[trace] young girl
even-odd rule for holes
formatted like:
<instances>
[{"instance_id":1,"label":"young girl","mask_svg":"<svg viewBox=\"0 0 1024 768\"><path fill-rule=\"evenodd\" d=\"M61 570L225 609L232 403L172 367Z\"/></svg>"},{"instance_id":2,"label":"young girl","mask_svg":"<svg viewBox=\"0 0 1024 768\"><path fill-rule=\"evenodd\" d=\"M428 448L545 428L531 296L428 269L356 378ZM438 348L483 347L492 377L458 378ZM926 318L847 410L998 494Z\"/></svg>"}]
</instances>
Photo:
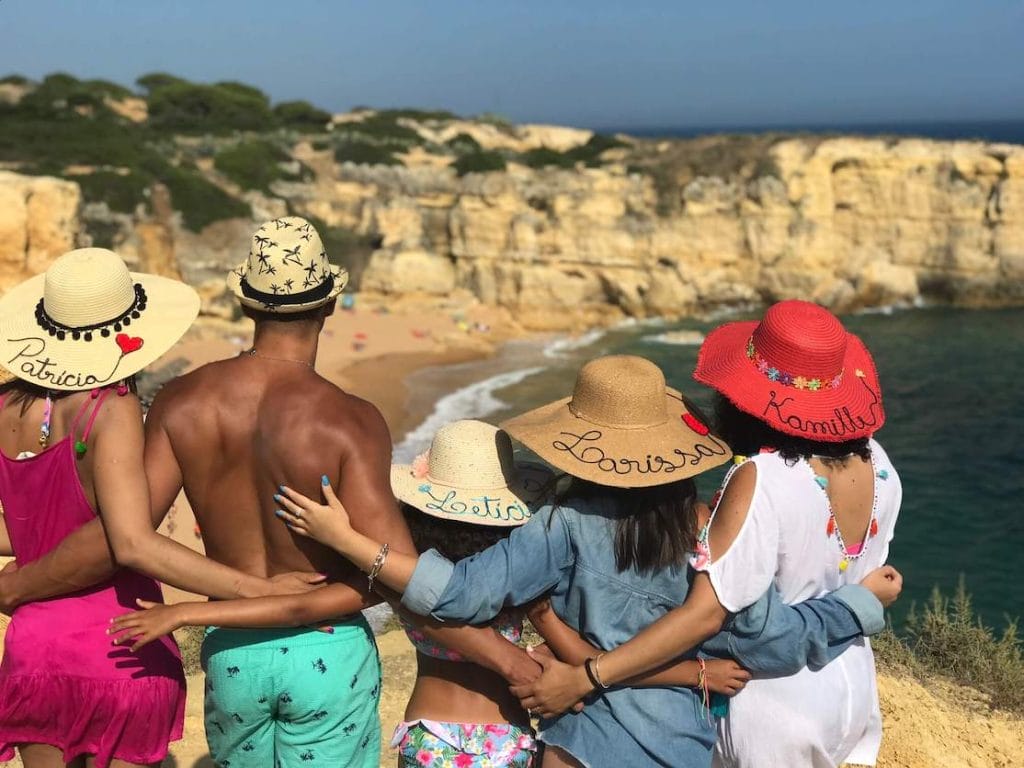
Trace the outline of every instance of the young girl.
<instances>
[{"instance_id":1,"label":"young girl","mask_svg":"<svg viewBox=\"0 0 1024 768\"><path fill-rule=\"evenodd\" d=\"M405 591L404 604L418 613L475 623L492 620L506 605L523 604L549 592L554 611L587 640L602 649L617 646L684 600L687 589L687 552L696 545L696 493L692 475L727 461L731 451L688 410L680 394L667 388L661 371L646 359L626 356L595 359L581 370L572 396L512 420L505 428L547 461L573 478L557 503L543 507L505 540L454 566L435 551L416 559L389 554L388 547L355 533L331 489L323 489L329 505L319 504L287 488L281 498L283 518L295 531L310 535L335 548L374 578ZM609 689L580 711L541 722L540 740L545 743L544 766L625 765L697 766L709 764L715 729L703 705L703 693L679 686ZM797 619L790 626L797 640L787 641L793 655L803 654ZM588 664L594 686L602 686L601 670Z\"/></svg>"},{"instance_id":2,"label":"young girl","mask_svg":"<svg viewBox=\"0 0 1024 768\"><path fill-rule=\"evenodd\" d=\"M720 432L736 450L752 455L730 474L697 563L705 572L685 605L601 660L603 681L618 682L669 659L692 643L687 630L702 613L743 610L772 584L790 604L860 580L886 561L903 492L896 471L873 435L885 420L874 362L864 345L825 310L807 302L789 301L771 306L760 323L730 323L710 333L700 353L695 377L718 390L717 419ZM880 741L881 725L871 644L862 639L829 666L773 679L754 679L730 704L729 714L722 724L717 758L721 765L756 768L833 768L842 763L874 765ZM589 691L585 670L551 666L549 674L524 690L528 702L557 711ZM899 574L889 573L898 587Z\"/></svg>"}]
</instances>

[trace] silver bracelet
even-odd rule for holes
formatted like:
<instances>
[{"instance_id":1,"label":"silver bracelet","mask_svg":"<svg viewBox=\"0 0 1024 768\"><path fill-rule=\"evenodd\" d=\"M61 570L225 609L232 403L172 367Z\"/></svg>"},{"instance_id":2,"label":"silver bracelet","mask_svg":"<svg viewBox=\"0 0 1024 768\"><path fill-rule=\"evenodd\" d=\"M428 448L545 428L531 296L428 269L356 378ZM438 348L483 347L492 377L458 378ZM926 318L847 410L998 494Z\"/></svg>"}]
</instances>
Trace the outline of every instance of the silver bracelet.
<instances>
[{"instance_id":1,"label":"silver bracelet","mask_svg":"<svg viewBox=\"0 0 1024 768\"><path fill-rule=\"evenodd\" d=\"M373 591L375 581L379 575L386 561L389 551L389 543L383 543L374 560L368 573L368 587L370 591Z\"/></svg>"}]
</instances>

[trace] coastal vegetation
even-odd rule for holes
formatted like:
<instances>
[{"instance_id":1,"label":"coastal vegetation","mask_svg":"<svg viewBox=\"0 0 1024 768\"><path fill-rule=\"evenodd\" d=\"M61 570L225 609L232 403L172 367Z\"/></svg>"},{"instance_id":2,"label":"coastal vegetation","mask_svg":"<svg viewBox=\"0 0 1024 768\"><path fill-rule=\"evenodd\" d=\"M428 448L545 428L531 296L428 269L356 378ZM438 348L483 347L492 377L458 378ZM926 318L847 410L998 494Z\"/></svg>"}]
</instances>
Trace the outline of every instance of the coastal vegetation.
<instances>
[{"instance_id":1,"label":"coastal vegetation","mask_svg":"<svg viewBox=\"0 0 1024 768\"><path fill-rule=\"evenodd\" d=\"M915 607L908 616L905 626L898 632L891 627L872 641L880 664L892 670L911 674L921 679L938 678L974 688L987 695L991 706L1024 716L1024 649L1018 636L1016 620L1009 620L1000 634L985 625L975 613L962 578L952 597L945 596L936 587L930 600L919 610Z\"/></svg>"}]
</instances>

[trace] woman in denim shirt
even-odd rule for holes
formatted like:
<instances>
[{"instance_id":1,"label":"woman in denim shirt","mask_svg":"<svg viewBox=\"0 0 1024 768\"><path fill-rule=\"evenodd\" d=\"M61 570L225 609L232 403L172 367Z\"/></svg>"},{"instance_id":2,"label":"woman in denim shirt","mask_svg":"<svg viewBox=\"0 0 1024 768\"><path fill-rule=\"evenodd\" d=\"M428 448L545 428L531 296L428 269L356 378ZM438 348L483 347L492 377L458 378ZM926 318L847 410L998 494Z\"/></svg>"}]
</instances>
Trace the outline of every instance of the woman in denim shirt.
<instances>
[{"instance_id":1,"label":"woman in denim shirt","mask_svg":"<svg viewBox=\"0 0 1024 768\"><path fill-rule=\"evenodd\" d=\"M375 578L405 593L403 604L420 614L473 623L489 621L507 605L521 605L549 593L554 612L594 646L611 650L686 600L690 580L685 557L695 544L697 523L694 475L729 460L731 451L692 415L678 392L666 388L661 370L641 357L608 357L590 362L581 370L573 396L513 420L505 428L549 462L573 476L572 486L557 504L548 504L503 542L454 565L431 550L417 559L387 553L387 548L352 531L344 511L326 487L327 506L285 489L286 520L296 532L311 535L338 550ZM604 689L580 711L541 721L539 739L547 746L544 766L710 766L716 728L699 691L686 687L665 687ZM717 636L707 648L717 655L730 655L757 674L786 674L809 663L824 664L864 632L882 628L881 605L868 589L851 585L823 599L789 607L770 594L731 621L730 632ZM690 647L719 632L724 616L691 628ZM591 667L600 688L599 668Z\"/></svg>"}]
</instances>

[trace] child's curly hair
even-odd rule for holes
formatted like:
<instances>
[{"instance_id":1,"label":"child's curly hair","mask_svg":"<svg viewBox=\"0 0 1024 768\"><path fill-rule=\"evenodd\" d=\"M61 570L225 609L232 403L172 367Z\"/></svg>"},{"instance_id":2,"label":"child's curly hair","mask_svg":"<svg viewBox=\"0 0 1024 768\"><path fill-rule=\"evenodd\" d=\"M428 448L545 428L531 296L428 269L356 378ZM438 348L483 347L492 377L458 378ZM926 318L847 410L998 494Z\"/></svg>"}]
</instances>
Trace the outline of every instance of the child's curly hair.
<instances>
[{"instance_id":1,"label":"child's curly hair","mask_svg":"<svg viewBox=\"0 0 1024 768\"><path fill-rule=\"evenodd\" d=\"M454 562L476 554L509 536L514 527L480 525L447 520L431 516L404 502L400 502L400 508L410 530L415 546L420 553L433 548L446 558Z\"/></svg>"}]
</instances>

